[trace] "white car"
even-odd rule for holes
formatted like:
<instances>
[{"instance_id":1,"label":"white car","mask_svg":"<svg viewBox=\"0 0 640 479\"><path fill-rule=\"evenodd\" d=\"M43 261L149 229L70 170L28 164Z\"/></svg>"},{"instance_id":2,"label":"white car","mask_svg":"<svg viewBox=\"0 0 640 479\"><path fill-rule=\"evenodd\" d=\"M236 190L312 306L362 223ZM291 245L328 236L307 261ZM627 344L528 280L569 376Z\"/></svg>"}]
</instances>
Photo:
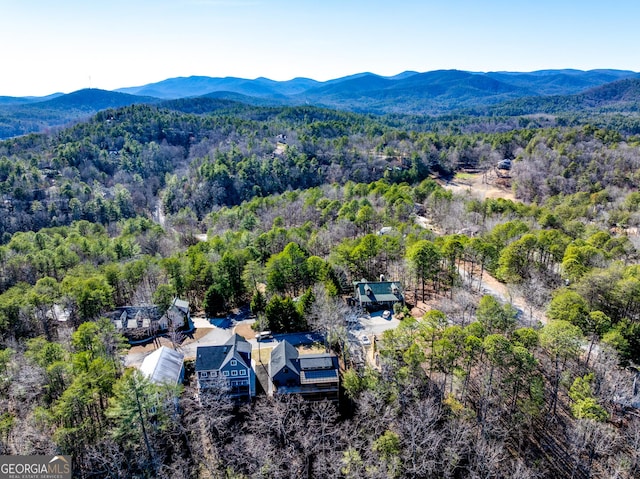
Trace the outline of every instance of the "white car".
<instances>
[{"instance_id":1,"label":"white car","mask_svg":"<svg viewBox=\"0 0 640 479\"><path fill-rule=\"evenodd\" d=\"M385 310L382 315L383 318L385 319L389 319L391 316L391 312L389 310Z\"/></svg>"},{"instance_id":2,"label":"white car","mask_svg":"<svg viewBox=\"0 0 640 479\"><path fill-rule=\"evenodd\" d=\"M360 340L363 345L371 345L371 342L368 336L364 335L365 336L362 336Z\"/></svg>"}]
</instances>

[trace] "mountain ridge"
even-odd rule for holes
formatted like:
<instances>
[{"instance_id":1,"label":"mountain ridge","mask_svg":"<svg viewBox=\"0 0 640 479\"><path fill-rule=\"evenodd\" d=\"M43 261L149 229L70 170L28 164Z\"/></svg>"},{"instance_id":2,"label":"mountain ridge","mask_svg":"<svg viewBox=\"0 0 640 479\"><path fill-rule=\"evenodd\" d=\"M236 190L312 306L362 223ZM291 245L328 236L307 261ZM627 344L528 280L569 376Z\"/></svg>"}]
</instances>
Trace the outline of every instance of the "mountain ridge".
<instances>
[{"instance_id":1,"label":"mountain ridge","mask_svg":"<svg viewBox=\"0 0 640 479\"><path fill-rule=\"evenodd\" d=\"M309 105L348 111L377 114L403 114L435 116L457 112L462 114L517 115L568 112L583 108L605 107L609 110L636 111L640 98L640 91L633 81L640 79L640 73L626 70L601 69L584 71L568 69L527 72L479 72L452 69L424 72L405 71L391 77L365 72L320 82L314 79L299 77L283 82L261 77L252 80L238 77L218 77L196 76L170 78L150 84L113 90L86 89L66 94L54 94L44 97L0 97L0 139L67 125L106 108L116 108L138 103L158 104L164 101L191 98L204 98L226 100L257 106L286 106ZM596 90L610 84L609 90ZM194 111L207 112L192 105Z\"/></svg>"}]
</instances>

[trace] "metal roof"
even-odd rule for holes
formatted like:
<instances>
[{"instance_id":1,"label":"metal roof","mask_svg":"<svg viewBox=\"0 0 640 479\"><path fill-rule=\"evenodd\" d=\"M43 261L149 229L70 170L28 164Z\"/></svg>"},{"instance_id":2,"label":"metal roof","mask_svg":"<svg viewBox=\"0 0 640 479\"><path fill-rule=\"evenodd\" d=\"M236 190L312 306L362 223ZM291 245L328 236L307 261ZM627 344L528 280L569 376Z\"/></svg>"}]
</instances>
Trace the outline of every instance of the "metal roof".
<instances>
[{"instance_id":1,"label":"metal roof","mask_svg":"<svg viewBox=\"0 0 640 479\"><path fill-rule=\"evenodd\" d=\"M297 349L287 341L283 340L272 350L269 365L271 378L275 377L285 366L296 375L300 377L300 384L308 384L338 381L338 374L339 366L337 356L331 353L327 353L300 355Z\"/></svg>"},{"instance_id":2,"label":"metal roof","mask_svg":"<svg viewBox=\"0 0 640 479\"><path fill-rule=\"evenodd\" d=\"M154 383L165 383L173 385L177 384L180 378L183 364L184 355L165 346L161 347L145 357L139 370Z\"/></svg>"},{"instance_id":3,"label":"metal roof","mask_svg":"<svg viewBox=\"0 0 640 479\"><path fill-rule=\"evenodd\" d=\"M321 355L314 354L312 355L306 355L299 357L299 361L301 370L328 369L334 368L333 357L325 354Z\"/></svg>"},{"instance_id":4,"label":"metal roof","mask_svg":"<svg viewBox=\"0 0 640 479\"><path fill-rule=\"evenodd\" d=\"M300 384L310 384L331 383L335 383L339 382L339 377L337 369L325 369L323 370L318 370L302 371L300 375Z\"/></svg>"},{"instance_id":5,"label":"metal roof","mask_svg":"<svg viewBox=\"0 0 640 479\"><path fill-rule=\"evenodd\" d=\"M371 303L392 302L402 301L402 289L399 282L384 281L380 282L362 282L362 281L355 284L358 291L359 300L364 303L371 302Z\"/></svg>"}]
</instances>

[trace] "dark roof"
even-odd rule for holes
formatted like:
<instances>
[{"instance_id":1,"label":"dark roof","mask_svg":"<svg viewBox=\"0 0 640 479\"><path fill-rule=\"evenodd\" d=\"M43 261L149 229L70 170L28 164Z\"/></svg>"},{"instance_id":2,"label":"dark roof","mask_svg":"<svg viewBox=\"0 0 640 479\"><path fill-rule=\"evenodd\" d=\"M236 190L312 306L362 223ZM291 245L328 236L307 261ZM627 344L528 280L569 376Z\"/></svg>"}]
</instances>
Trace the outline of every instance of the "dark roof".
<instances>
[{"instance_id":1,"label":"dark roof","mask_svg":"<svg viewBox=\"0 0 640 479\"><path fill-rule=\"evenodd\" d=\"M510 159L504 159L500 161L499 161L497 165L497 168L500 169L504 169L508 170L511 169L512 164Z\"/></svg>"},{"instance_id":2,"label":"dark roof","mask_svg":"<svg viewBox=\"0 0 640 479\"><path fill-rule=\"evenodd\" d=\"M125 306L117 307L104 315L112 319L121 319L122 314L126 312L126 319L132 319L138 316L147 317L153 321L157 321L160 320L164 313L160 309L159 305L146 305L142 306ZM176 297L173 301L172 306L174 306L185 314L187 314L189 310L189 303Z\"/></svg>"},{"instance_id":3,"label":"dark roof","mask_svg":"<svg viewBox=\"0 0 640 479\"><path fill-rule=\"evenodd\" d=\"M228 347L222 346L198 346L196 353L196 360L195 369L196 371L219 370L228 354Z\"/></svg>"},{"instance_id":4,"label":"dark roof","mask_svg":"<svg viewBox=\"0 0 640 479\"><path fill-rule=\"evenodd\" d=\"M235 334L222 345L212 346L201 346L197 348L195 369L197 371L218 370L229 360L233 357L241 360L246 367L251 367L250 362L251 345L241 336Z\"/></svg>"},{"instance_id":5,"label":"dark roof","mask_svg":"<svg viewBox=\"0 0 640 479\"><path fill-rule=\"evenodd\" d=\"M233 347L240 352L246 353L250 353L252 349L251 344L243 337L235 333L225 344L226 345L234 346Z\"/></svg>"},{"instance_id":6,"label":"dark roof","mask_svg":"<svg viewBox=\"0 0 640 479\"><path fill-rule=\"evenodd\" d=\"M250 360L252 348L251 344L243 337L235 333L225 344L226 345L232 347L236 358L240 358L244 364L247 368L251 368L251 360Z\"/></svg>"},{"instance_id":7,"label":"dark roof","mask_svg":"<svg viewBox=\"0 0 640 479\"><path fill-rule=\"evenodd\" d=\"M271 351L270 362L271 374L275 376L279 372L286 366L293 372L299 375L297 364L298 352L296 348L287 341L283 340Z\"/></svg>"},{"instance_id":8,"label":"dark roof","mask_svg":"<svg viewBox=\"0 0 640 479\"><path fill-rule=\"evenodd\" d=\"M333 368L334 364L333 360L334 356L330 356L325 354L312 354L308 355L305 355L299 358L299 361L301 370L329 369Z\"/></svg>"},{"instance_id":9,"label":"dark roof","mask_svg":"<svg viewBox=\"0 0 640 479\"><path fill-rule=\"evenodd\" d=\"M399 282L386 281L370 282L362 281L355 284L358 291L360 301L367 302L396 302L402 300L402 289ZM394 288L395 288L398 294L394 294Z\"/></svg>"},{"instance_id":10,"label":"dark roof","mask_svg":"<svg viewBox=\"0 0 640 479\"><path fill-rule=\"evenodd\" d=\"M304 385L307 384L332 383L339 381L339 375L337 369L325 369L323 370L316 370L302 371L300 377L300 383Z\"/></svg>"},{"instance_id":11,"label":"dark roof","mask_svg":"<svg viewBox=\"0 0 640 479\"><path fill-rule=\"evenodd\" d=\"M287 341L283 340L271 351L270 365L272 377L274 376L286 366L293 372L299 375L314 371L335 370L339 368L337 357L333 354L324 353L320 354L316 354L300 355L296 348Z\"/></svg>"}]
</instances>

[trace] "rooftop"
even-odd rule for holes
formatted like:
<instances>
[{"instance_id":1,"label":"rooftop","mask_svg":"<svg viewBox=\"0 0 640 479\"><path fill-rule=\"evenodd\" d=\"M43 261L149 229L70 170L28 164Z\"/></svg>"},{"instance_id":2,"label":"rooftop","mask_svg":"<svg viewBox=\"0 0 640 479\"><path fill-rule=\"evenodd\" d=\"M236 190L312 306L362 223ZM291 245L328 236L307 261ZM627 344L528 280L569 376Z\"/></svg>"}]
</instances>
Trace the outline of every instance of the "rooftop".
<instances>
[{"instance_id":1,"label":"rooftop","mask_svg":"<svg viewBox=\"0 0 640 479\"><path fill-rule=\"evenodd\" d=\"M402 290L400 282L386 281L360 281L355 284L360 301L365 302L393 302L402 301Z\"/></svg>"},{"instance_id":2,"label":"rooftop","mask_svg":"<svg viewBox=\"0 0 640 479\"><path fill-rule=\"evenodd\" d=\"M183 365L184 355L165 346L161 347L145 357L139 370L153 382L158 384L163 383L174 385L178 383Z\"/></svg>"},{"instance_id":3,"label":"rooftop","mask_svg":"<svg viewBox=\"0 0 640 479\"><path fill-rule=\"evenodd\" d=\"M237 353L240 358L244 362L246 367L250 367L249 359L251 351L251 345L241 336L235 334L222 345L210 346L198 346L196 353L196 362L195 367L196 371L218 370Z\"/></svg>"}]
</instances>

